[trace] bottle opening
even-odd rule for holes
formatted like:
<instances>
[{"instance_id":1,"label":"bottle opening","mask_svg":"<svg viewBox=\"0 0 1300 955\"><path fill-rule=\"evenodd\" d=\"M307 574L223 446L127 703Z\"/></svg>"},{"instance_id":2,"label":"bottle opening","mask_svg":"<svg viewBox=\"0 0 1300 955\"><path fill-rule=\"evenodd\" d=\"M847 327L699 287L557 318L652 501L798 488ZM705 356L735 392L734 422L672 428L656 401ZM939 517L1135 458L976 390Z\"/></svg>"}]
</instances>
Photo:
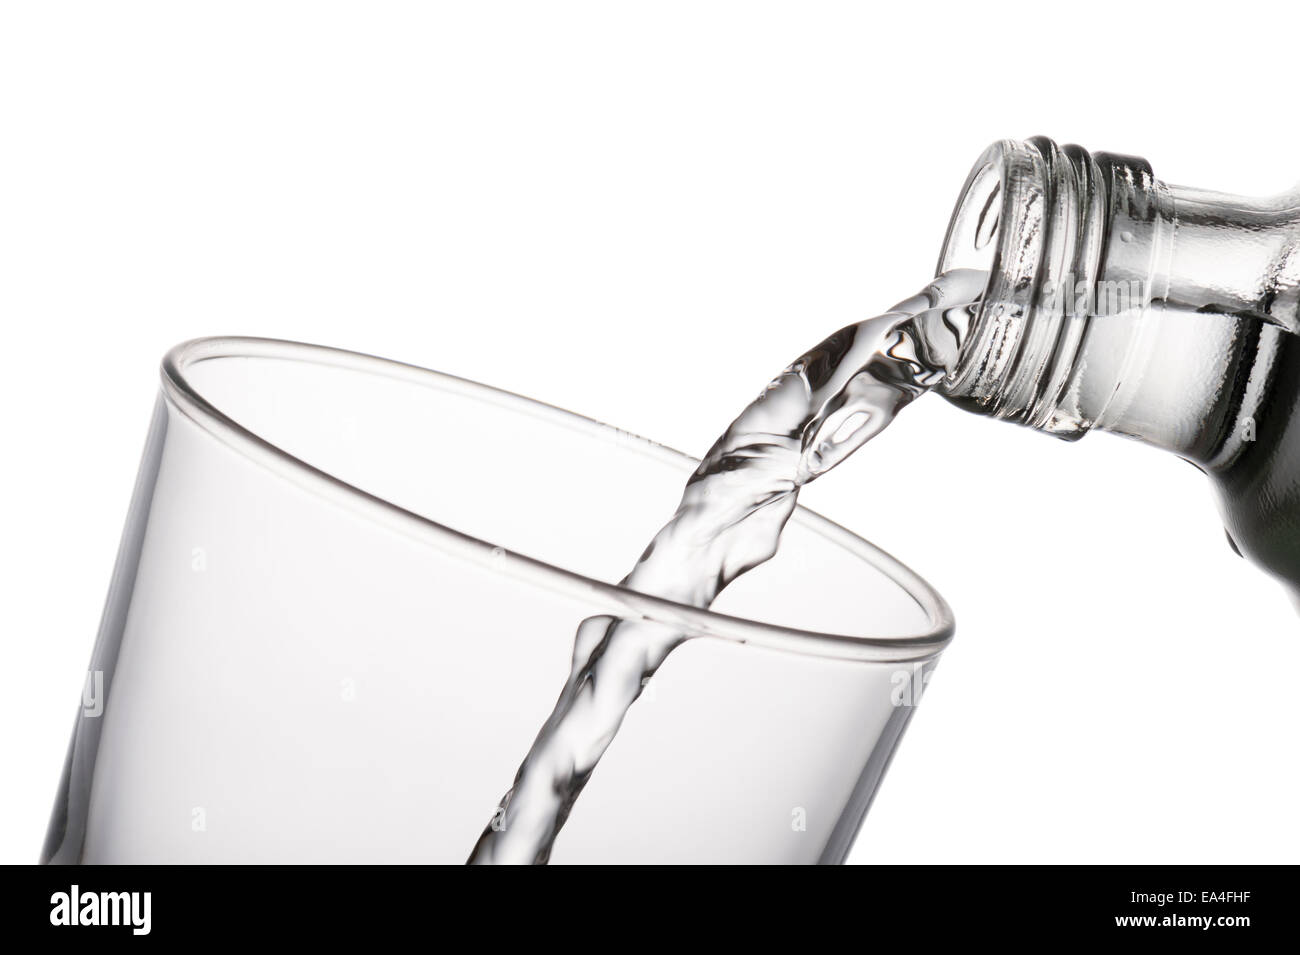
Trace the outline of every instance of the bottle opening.
<instances>
[{"instance_id":1,"label":"bottle opening","mask_svg":"<svg viewBox=\"0 0 1300 955\"><path fill-rule=\"evenodd\" d=\"M1097 293L1102 284L1136 292L1117 305L1116 311L1140 311L1151 300L1147 286L1155 230L1161 219L1158 186L1144 160L1088 152L1075 145L1060 146L1043 137L1022 142L1006 140L991 145L974 165L954 209L938 264L939 273L955 268L982 269L990 278L956 368L941 388L945 395L968 410L1021 423L1066 437L1079 437L1091 426L1088 412L1073 405L1069 387L1078 353L1098 312Z\"/></svg>"}]
</instances>

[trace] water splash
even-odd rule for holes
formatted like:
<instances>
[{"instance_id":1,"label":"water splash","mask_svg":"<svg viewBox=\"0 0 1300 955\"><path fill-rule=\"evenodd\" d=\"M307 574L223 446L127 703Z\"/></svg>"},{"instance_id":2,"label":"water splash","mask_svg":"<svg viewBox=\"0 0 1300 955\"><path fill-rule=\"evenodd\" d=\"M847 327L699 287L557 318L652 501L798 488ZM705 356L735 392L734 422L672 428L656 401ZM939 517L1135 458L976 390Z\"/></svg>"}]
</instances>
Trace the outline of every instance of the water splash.
<instances>
[{"instance_id":1,"label":"water splash","mask_svg":"<svg viewBox=\"0 0 1300 955\"><path fill-rule=\"evenodd\" d=\"M802 486L831 470L886 427L905 405L943 380L953 368L987 275L975 270L953 270L882 315L839 330L784 369L715 442L687 483L677 511L650 543L621 586L705 609L730 582L773 556ZM468 860L472 864L545 863L572 807L647 681L685 636L661 624L603 616L586 619L576 633L571 672L554 707Z\"/></svg>"}]
</instances>

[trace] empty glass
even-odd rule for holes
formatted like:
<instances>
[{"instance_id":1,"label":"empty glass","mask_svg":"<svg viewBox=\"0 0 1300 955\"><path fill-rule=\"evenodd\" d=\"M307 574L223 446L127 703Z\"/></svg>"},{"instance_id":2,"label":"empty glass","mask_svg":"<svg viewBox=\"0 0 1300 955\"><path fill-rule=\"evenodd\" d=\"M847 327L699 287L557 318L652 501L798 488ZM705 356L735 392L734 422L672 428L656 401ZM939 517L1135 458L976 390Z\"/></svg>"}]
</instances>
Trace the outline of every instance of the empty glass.
<instances>
[{"instance_id":1,"label":"empty glass","mask_svg":"<svg viewBox=\"0 0 1300 955\"><path fill-rule=\"evenodd\" d=\"M804 508L790 521L779 556L734 583L707 612L614 587L673 509L695 461L645 439L506 392L411 366L327 348L267 340L224 338L187 342L165 357L162 386L44 852L47 862L464 862L569 674L575 629L592 615L635 617L669 625L689 636L649 683L578 801L554 848L553 862L837 862L842 861L953 621L943 600L912 572L869 544Z\"/></svg>"}]
</instances>

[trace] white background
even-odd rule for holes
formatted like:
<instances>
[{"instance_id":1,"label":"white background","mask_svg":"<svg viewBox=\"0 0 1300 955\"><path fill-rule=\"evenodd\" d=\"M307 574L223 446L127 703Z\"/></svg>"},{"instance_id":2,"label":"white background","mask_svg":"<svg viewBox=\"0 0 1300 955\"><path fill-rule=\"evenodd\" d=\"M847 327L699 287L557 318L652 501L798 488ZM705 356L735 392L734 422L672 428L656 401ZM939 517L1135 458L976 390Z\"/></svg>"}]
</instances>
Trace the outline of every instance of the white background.
<instances>
[{"instance_id":1,"label":"white background","mask_svg":"<svg viewBox=\"0 0 1300 955\"><path fill-rule=\"evenodd\" d=\"M1297 181L1295 13L1288 5L982 4L675 3L617 4L7 3L0 14L0 316L4 326L0 746L0 861L33 861L39 852L166 347L189 337L228 333L303 339L385 355L498 384L698 453L775 370L833 329L881 310L928 281L952 204L971 163L993 139L1037 135L1147 157L1163 180L1245 193L1278 192ZM804 499L893 552L935 583L956 609L959 631L887 778L853 856L856 861L1240 862L1296 860L1300 646L1294 611L1278 587L1229 552L1204 479L1185 463L1105 435L1073 445L964 414L935 397L912 406L893 430Z\"/></svg>"}]
</instances>

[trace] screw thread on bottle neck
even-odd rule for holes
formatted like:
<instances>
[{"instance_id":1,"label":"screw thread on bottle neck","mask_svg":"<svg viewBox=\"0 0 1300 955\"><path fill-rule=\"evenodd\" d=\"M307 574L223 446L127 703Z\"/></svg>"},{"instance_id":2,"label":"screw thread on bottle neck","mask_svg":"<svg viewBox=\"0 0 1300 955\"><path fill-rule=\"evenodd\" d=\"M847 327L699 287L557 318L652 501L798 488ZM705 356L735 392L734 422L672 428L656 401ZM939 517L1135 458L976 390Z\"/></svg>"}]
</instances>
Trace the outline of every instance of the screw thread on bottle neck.
<instances>
[{"instance_id":1,"label":"screw thread on bottle neck","mask_svg":"<svg viewBox=\"0 0 1300 955\"><path fill-rule=\"evenodd\" d=\"M1108 381L1081 382L1077 360L1087 340L1099 334L1140 335L1140 322L1113 323L1099 331L1097 319L1119 312L1136 314L1161 293L1151 288L1152 276L1160 274L1159 257L1167 253L1172 222L1165 190L1142 159L1089 153L1076 145L1059 146L1042 137L1023 142L1000 141L985 151L968 178L949 226L938 269L979 268L989 272L988 285L956 368L941 388L949 398L970 410L1034 427L1069 439L1081 436L1105 416L1111 402L1122 397L1123 362L1138 351L1130 341L1108 350L1119 364L1104 371Z\"/></svg>"}]
</instances>

